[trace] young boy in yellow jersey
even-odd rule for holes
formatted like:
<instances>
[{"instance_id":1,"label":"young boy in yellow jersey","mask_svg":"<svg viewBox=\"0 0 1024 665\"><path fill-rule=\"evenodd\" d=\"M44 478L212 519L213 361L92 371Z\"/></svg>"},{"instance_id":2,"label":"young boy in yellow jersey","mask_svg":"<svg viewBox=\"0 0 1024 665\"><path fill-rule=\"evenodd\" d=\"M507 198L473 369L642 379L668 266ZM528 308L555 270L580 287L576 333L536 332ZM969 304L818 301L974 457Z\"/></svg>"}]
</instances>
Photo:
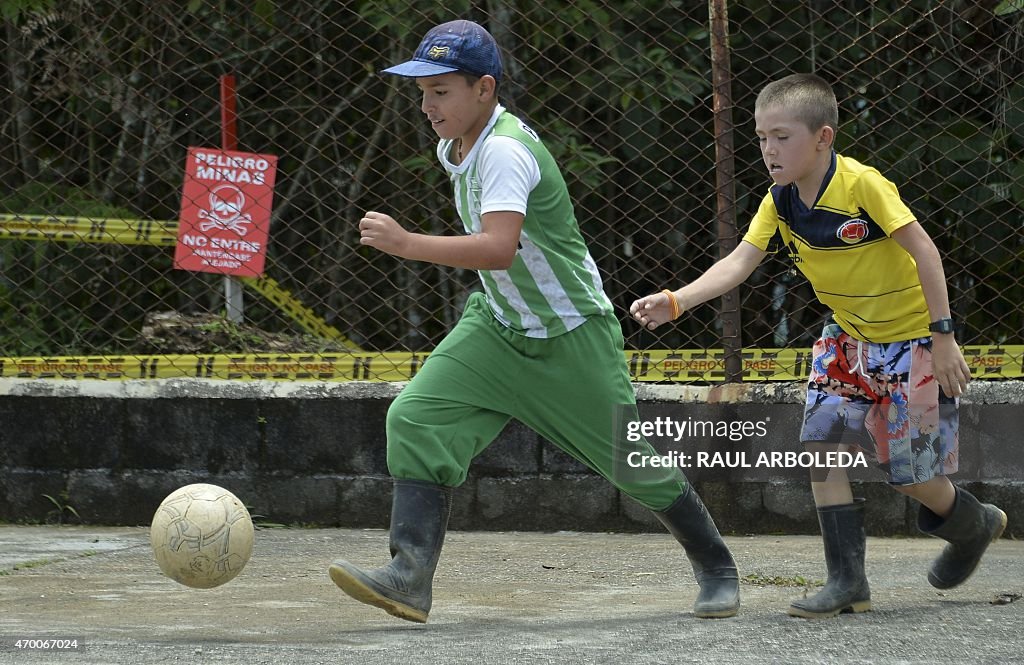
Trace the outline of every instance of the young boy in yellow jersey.
<instances>
[{"instance_id":1,"label":"young boy in yellow jersey","mask_svg":"<svg viewBox=\"0 0 1024 665\"><path fill-rule=\"evenodd\" d=\"M989 543L1000 536L1006 525L1006 514L951 483L947 477L958 469L958 401L970 378L969 369L956 342L940 256L932 240L901 199L895 186L876 170L834 152L833 145L838 125L838 104L829 84L813 74L795 74L769 84L760 92L755 105L755 126L764 162L774 183L738 247L687 287L643 297L632 304L631 314L650 330L701 303L721 295L742 283L765 257L773 238L782 242L798 269L808 278L819 300L834 311L814 347L801 439L811 452L845 450L852 444L874 458L894 489L919 501L918 529L948 542L928 574L930 584L944 590L959 585L973 573ZM845 469L833 468L822 478L812 473L812 488L823 537L828 579L819 594L792 602L789 615L816 619L871 609L869 585L865 575L864 499L854 499Z\"/></svg>"}]
</instances>

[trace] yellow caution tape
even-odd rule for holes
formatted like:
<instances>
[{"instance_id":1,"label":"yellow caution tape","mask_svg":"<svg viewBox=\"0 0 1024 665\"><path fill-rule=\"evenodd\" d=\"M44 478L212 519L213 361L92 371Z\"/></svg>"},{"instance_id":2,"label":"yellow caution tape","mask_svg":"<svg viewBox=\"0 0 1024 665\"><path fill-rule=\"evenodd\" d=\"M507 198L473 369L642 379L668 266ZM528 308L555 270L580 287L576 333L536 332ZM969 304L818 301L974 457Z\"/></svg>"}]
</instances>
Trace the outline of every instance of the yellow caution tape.
<instances>
[{"instance_id":1,"label":"yellow caution tape","mask_svg":"<svg viewBox=\"0 0 1024 665\"><path fill-rule=\"evenodd\" d=\"M249 356L154 356L51 358L0 358L0 377L21 376L39 378L93 378L116 379L200 376L238 379L403 381L412 377L428 353L362 353L359 347L269 277L241 279L310 333L343 343L353 354ZM174 246L177 241L177 222L168 221L0 214L0 238L134 245ZM720 382L725 380L725 358L722 349L701 350L670 350L626 351L626 358L632 380L647 382ZM748 349L741 352L743 381L801 381L809 376L812 359L810 349ZM973 377L990 379L1023 377L1024 346L968 346L963 351Z\"/></svg>"},{"instance_id":2,"label":"yellow caution tape","mask_svg":"<svg viewBox=\"0 0 1024 665\"><path fill-rule=\"evenodd\" d=\"M1024 363L1024 346L969 346L963 348L964 357L971 371L972 377L979 378L1018 378L1024 375L1022 371L1022 363Z\"/></svg>"},{"instance_id":3,"label":"yellow caution tape","mask_svg":"<svg viewBox=\"0 0 1024 665\"><path fill-rule=\"evenodd\" d=\"M373 381L382 382L407 380L417 373L428 353L375 353L355 354L341 353L337 354L251 354L132 356L91 356L0 358L0 378L69 379L91 379L114 380L183 378L204 378L237 380L338 381Z\"/></svg>"},{"instance_id":4,"label":"yellow caution tape","mask_svg":"<svg viewBox=\"0 0 1024 665\"><path fill-rule=\"evenodd\" d=\"M627 359L631 376L634 381L653 382L721 382L725 380L725 355L722 349L711 349L704 351L665 350L627 351ZM790 381L803 380L809 377L813 358L811 349L745 349L741 351L741 370L743 381ZM1024 377L1024 346L971 346L962 348L973 377L991 379Z\"/></svg>"},{"instance_id":5,"label":"yellow caution tape","mask_svg":"<svg viewBox=\"0 0 1024 665\"><path fill-rule=\"evenodd\" d=\"M190 377L239 380L314 381L362 381L385 382L410 380L430 355L426 352L355 352L328 354L221 354L217 355L103 356L0 358L0 378L73 379L94 379L115 380L181 378ZM625 352L625 357L632 380L644 382L723 382L725 377L724 355L721 350L653 350ZM742 351L744 381L794 381L806 379L810 372L811 355L809 349L758 349ZM963 348L973 376L986 379L1024 378L1024 346L975 346Z\"/></svg>"},{"instance_id":6,"label":"yellow caution tape","mask_svg":"<svg viewBox=\"0 0 1024 665\"><path fill-rule=\"evenodd\" d=\"M723 382L726 377L726 364L724 351L720 349L710 349L705 351L661 350L627 352L627 358L630 374L634 381L663 382ZM744 381L790 381L804 379L809 375L812 356L809 349L747 349L741 351L742 375Z\"/></svg>"},{"instance_id":7,"label":"yellow caution tape","mask_svg":"<svg viewBox=\"0 0 1024 665\"><path fill-rule=\"evenodd\" d=\"M358 352L362 349L309 308L296 299L275 280L264 275L258 278L240 278L242 282L251 287L275 305L308 332L319 337L336 341L352 351Z\"/></svg>"},{"instance_id":8,"label":"yellow caution tape","mask_svg":"<svg viewBox=\"0 0 1024 665\"><path fill-rule=\"evenodd\" d=\"M0 238L108 244L174 246L177 241L177 222L104 218L66 217L57 216L0 214Z\"/></svg>"},{"instance_id":9,"label":"yellow caution tape","mask_svg":"<svg viewBox=\"0 0 1024 665\"><path fill-rule=\"evenodd\" d=\"M0 239L23 239L28 240L133 245L175 246L177 242L178 223L171 221L26 215L0 214ZM266 276L258 278L239 278L265 297L309 333L339 342L352 351L361 351L360 347L295 298L274 280Z\"/></svg>"}]
</instances>

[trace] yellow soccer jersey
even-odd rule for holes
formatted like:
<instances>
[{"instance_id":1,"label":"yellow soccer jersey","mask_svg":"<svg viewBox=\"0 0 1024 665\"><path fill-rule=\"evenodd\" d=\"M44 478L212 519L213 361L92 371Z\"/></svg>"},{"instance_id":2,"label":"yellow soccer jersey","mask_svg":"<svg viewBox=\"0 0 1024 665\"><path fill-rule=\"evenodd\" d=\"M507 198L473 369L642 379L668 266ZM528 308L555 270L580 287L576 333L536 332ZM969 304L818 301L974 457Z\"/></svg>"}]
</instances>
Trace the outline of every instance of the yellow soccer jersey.
<instances>
[{"instance_id":1,"label":"yellow soccer jersey","mask_svg":"<svg viewBox=\"0 0 1024 665\"><path fill-rule=\"evenodd\" d=\"M832 309L837 323L853 337L870 342L892 342L929 336L930 318L914 259L890 236L894 231L917 220L901 199L896 187L875 169L833 152L831 167L826 175L813 208L809 211L801 201L795 185L771 186L743 239L766 252L776 235L787 249L797 268L807 277L821 302Z\"/></svg>"}]
</instances>

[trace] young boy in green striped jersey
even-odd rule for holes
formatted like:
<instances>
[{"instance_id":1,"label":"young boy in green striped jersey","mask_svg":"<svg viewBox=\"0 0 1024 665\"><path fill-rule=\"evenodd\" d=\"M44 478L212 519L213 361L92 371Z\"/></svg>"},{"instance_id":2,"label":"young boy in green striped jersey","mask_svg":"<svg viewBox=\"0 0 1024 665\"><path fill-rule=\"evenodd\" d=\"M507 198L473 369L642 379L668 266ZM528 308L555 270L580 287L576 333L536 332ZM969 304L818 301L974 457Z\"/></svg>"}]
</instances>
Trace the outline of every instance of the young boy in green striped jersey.
<instances>
[{"instance_id":1,"label":"young boy in green striped jersey","mask_svg":"<svg viewBox=\"0 0 1024 665\"><path fill-rule=\"evenodd\" d=\"M469 465L514 417L616 485L620 490L651 510L683 546L701 587L694 607L697 617L727 617L739 612L737 566L705 508L677 468L649 468L622 472L621 462L631 450L656 455L647 441L631 442L613 434L623 419L636 418L635 398L624 358L621 328L578 227L562 173L534 130L499 105L497 91L503 70L497 45L484 28L470 21L452 21L429 30L412 59L383 72L415 79L422 94L421 110L440 139L436 154L452 181L456 208L466 233L460 236L430 236L406 231L388 214L368 211L360 222L361 243L399 257L479 271L483 292L472 294L460 321L390 407L386 421L388 467L395 480L390 531L391 562L380 569L365 570L339 559L329 567L331 579L350 596L409 621L426 622L431 605L432 581L447 527L453 489L465 481Z\"/></svg>"}]
</instances>

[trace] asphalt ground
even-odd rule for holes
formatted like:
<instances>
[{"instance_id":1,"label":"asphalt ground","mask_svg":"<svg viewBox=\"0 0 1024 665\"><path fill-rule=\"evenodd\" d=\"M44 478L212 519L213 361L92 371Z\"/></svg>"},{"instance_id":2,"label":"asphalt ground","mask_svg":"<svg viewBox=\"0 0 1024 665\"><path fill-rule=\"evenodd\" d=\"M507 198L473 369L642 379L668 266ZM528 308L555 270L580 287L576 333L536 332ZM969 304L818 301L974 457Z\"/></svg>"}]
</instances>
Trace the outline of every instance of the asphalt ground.
<instances>
[{"instance_id":1,"label":"asphalt ground","mask_svg":"<svg viewBox=\"0 0 1024 665\"><path fill-rule=\"evenodd\" d=\"M1024 663L1024 543L1004 539L992 545L978 572L962 588L941 592L927 585L926 569L942 544L934 539L868 539L868 565L874 610L815 622L786 616L788 602L825 577L820 539L810 536L727 536L742 573L742 610L735 619L701 620L691 614L697 588L684 554L667 534L449 532L435 581L434 605L428 624L407 623L351 600L332 584L326 572L330 560L341 555L355 562L378 566L387 559L387 533L381 530L275 528L258 530L253 556L238 578L209 591L185 588L162 575L151 552L146 528L0 526L0 663L227 663L279 665L329 663L996 663ZM77 650L16 648L16 640L77 640Z\"/></svg>"}]
</instances>

